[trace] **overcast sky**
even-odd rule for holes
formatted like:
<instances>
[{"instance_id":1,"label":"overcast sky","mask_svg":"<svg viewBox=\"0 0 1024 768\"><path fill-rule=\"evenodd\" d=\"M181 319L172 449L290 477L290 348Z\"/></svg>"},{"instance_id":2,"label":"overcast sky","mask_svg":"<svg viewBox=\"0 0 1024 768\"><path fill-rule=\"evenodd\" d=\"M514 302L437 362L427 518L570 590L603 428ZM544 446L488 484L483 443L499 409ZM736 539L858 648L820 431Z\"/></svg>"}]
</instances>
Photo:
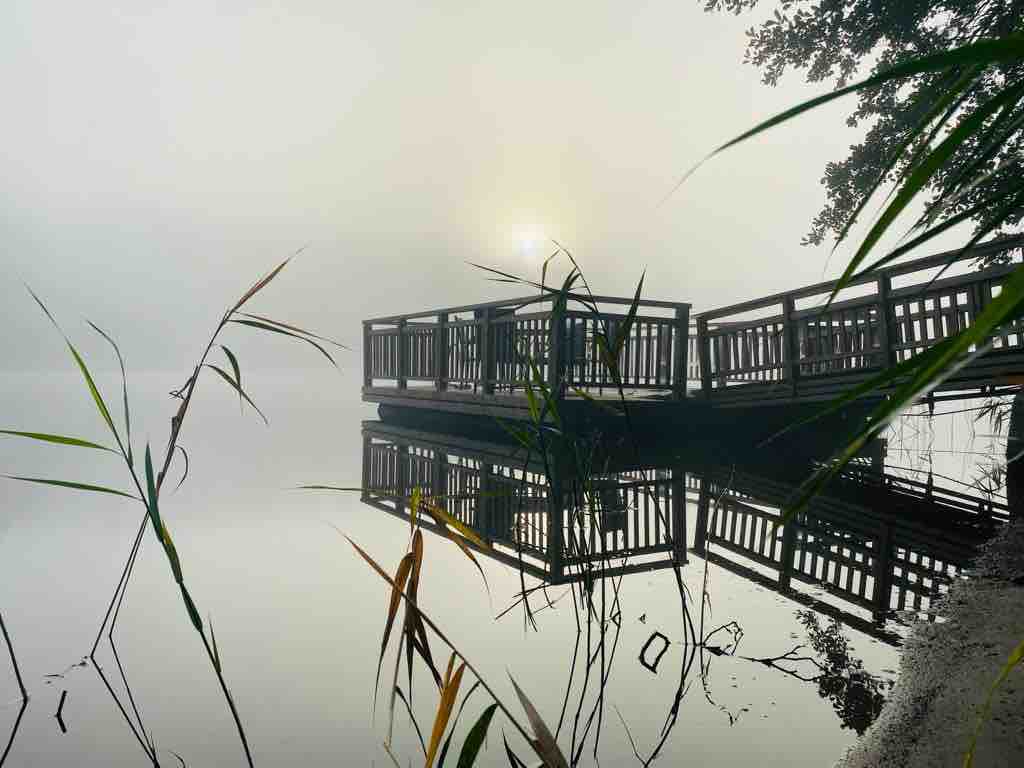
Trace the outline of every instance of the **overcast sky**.
<instances>
[{"instance_id":1,"label":"overcast sky","mask_svg":"<svg viewBox=\"0 0 1024 768\"><path fill-rule=\"evenodd\" d=\"M133 367L182 369L223 307L273 264L303 245L309 247L253 307L358 344L361 318L510 295L465 263L474 260L535 275L552 237L571 246L599 292L629 294L646 266L650 298L690 300L697 310L822 279L828 249L801 248L799 240L824 199L819 180L826 160L842 158L857 134L842 123L851 101L808 117L710 163L659 208L680 174L710 148L779 109L821 90L794 74L774 89L761 85L757 69L741 64L747 29L758 16L706 15L695 0L635 3L280 2L78 3L6 0L0 13L0 227L5 267L0 276L0 367L7 370L67 367L65 354L24 292L22 280L42 294L76 337L85 337L84 316L116 333ZM260 366L314 360L274 351Z\"/></svg>"}]
</instances>

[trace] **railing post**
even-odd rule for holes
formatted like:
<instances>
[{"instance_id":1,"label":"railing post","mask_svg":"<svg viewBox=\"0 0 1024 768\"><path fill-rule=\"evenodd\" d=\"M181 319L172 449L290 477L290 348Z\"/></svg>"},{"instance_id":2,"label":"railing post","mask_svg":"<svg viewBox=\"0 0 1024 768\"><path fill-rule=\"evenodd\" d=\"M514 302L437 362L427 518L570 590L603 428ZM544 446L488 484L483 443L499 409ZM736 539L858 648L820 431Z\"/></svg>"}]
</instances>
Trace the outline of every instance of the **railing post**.
<instances>
[{"instance_id":1,"label":"railing post","mask_svg":"<svg viewBox=\"0 0 1024 768\"><path fill-rule=\"evenodd\" d=\"M553 397L560 399L560 391L563 375L563 346L564 324L562 317L552 311L550 318L550 325L548 337L548 358L547 385Z\"/></svg>"},{"instance_id":2,"label":"railing post","mask_svg":"<svg viewBox=\"0 0 1024 768\"><path fill-rule=\"evenodd\" d=\"M874 620L882 620L890 608L893 579L892 574L893 565L892 561L893 541L891 524L885 524L875 541L878 550L874 552L874 558L872 575L873 579L872 610Z\"/></svg>"},{"instance_id":3,"label":"railing post","mask_svg":"<svg viewBox=\"0 0 1024 768\"><path fill-rule=\"evenodd\" d=\"M712 388L710 358L711 360L710 347L711 342L708 332L708 322L705 318L698 316L697 321L697 343L698 355L701 377L701 387L705 396L710 396Z\"/></svg>"},{"instance_id":4,"label":"railing post","mask_svg":"<svg viewBox=\"0 0 1024 768\"><path fill-rule=\"evenodd\" d=\"M371 387L373 383L373 363L372 336L371 337L372 324L364 321L363 326L363 383L364 387Z\"/></svg>"},{"instance_id":5,"label":"railing post","mask_svg":"<svg viewBox=\"0 0 1024 768\"><path fill-rule=\"evenodd\" d=\"M361 494L361 501L365 502L369 499L371 487L375 487L376 483L371 473L372 467L372 439L370 434L364 431L362 435L363 449L362 481Z\"/></svg>"},{"instance_id":6,"label":"railing post","mask_svg":"<svg viewBox=\"0 0 1024 768\"><path fill-rule=\"evenodd\" d=\"M880 335L880 358L881 367L886 368L894 366L898 362L894 345L895 339L893 317L891 302L891 279L888 273L883 272L878 279L877 288L880 305L879 323Z\"/></svg>"},{"instance_id":7,"label":"railing post","mask_svg":"<svg viewBox=\"0 0 1024 768\"><path fill-rule=\"evenodd\" d=\"M448 386L448 361L449 357L448 318L448 313L440 313L437 317L437 325L435 331L435 388L439 391L446 391Z\"/></svg>"},{"instance_id":8,"label":"railing post","mask_svg":"<svg viewBox=\"0 0 1024 768\"><path fill-rule=\"evenodd\" d=\"M783 330L785 346L786 364L784 374L791 384L793 396L796 397L800 373L800 357L798 321L795 315L795 301L792 296L788 296L783 299Z\"/></svg>"},{"instance_id":9,"label":"railing post","mask_svg":"<svg viewBox=\"0 0 1024 768\"><path fill-rule=\"evenodd\" d=\"M406 322L403 318L396 323L397 335L397 388L402 389L407 388L408 356L405 334Z\"/></svg>"},{"instance_id":10,"label":"railing post","mask_svg":"<svg viewBox=\"0 0 1024 768\"><path fill-rule=\"evenodd\" d=\"M687 390L686 386L688 370L688 347L689 305L676 306L675 313L673 355L673 363L672 367L673 379L672 383L673 395L674 399L685 399Z\"/></svg>"},{"instance_id":11,"label":"railing post","mask_svg":"<svg viewBox=\"0 0 1024 768\"><path fill-rule=\"evenodd\" d=\"M489 306L479 310L478 341L481 391L485 394L493 394L494 364L495 358L492 340L491 326L492 310Z\"/></svg>"}]
</instances>

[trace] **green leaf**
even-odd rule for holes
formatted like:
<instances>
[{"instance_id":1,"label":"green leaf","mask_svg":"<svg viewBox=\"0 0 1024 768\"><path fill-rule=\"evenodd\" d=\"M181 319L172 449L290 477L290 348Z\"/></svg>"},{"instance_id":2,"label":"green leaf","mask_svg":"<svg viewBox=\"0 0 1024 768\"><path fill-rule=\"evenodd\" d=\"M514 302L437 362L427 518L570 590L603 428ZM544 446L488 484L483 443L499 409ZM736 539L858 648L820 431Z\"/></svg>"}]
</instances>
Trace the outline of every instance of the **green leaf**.
<instances>
[{"instance_id":1,"label":"green leaf","mask_svg":"<svg viewBox=\"0 0 1024 768\"><path fill-rule=\"evenodd\" d=\"M217 672L221 673L221 665L219 652L215 636L214 626L212 620L212 616L208 616L208 620L211 632L212 652L214 665Z\"/></svg>"},{"instance_id":2,"label":"green leaf","mask_svg":"<svg viewBox=\"0 0 1024 768\"><path fill-rule=\"evenodd\" d=\"M179 586L190 620L197 632L203 634L203 625L197 609L183 581Z\"/></svg>"},{"instance_id":3,"label":"green leaf","mask_svg":"<svg viewBox=\"0 0 1024 768\"><path fill-rule=\"evenodd\" d=\"M868 441L877 434L900 412L925 393L953 374L968 361L965 356L973 345L980 349L988 337L1001 323L1018 315L1024 303L1024 268L1018 268L1002 286L1002 292L990 302L967 329L935 346L916 358L917 364L907 381L898 387L896 391L872 413L866 425L831 463L814 474L802 487L795 502L787 507L782 517L783 524L805 505L840 469L847 464Z\"/></svg>"},{"instance_id":4,"label":"green leaf","mask_svg":"<svg viewBox=\"0 0 1024 768\"><path fill-rule=\"evenodd\" d=\"M286 259L269 273L250 288L238 301L234 306L230 312L233 313L240 309L245 303L274 279L285 267L293 258L301 253L304 248L297 250L293 255Z\"/></svg>"},{"instance_id":5,"label":"green leaf","mask_svg":"<svg viewBox=\"0 0 1024 768\"><path fill-rule=\"evenodd\" d=\"M1017 61L1024 57L1024 38L1019 35L1010 35L1002 38L978 41L955 49L926 56L916 57L850 85L805 101L778 114L758 124L715 149L687 171L672 188L662 201L667 200L697 169L714 156L732 147L815 108L847 95L892 81L927 72L941 71L958 67Z\"/></svg>"},{"instance_id":6,"label":"green leaf","mask_svg":"<svg viewBox=\"0 0 1024 768\"><path fill-rule=\"evenodd\" d=\"M147 493L148 497L147 508L154 531L159 541L163 544L163 526L160 516L158 505L158 495L152 461L150 448L147 443L145 454L145 470L147 485Z\"/></svg>"},{"instance_id":7,"label":"green leaf","mask_svg":"<svg viewBox=\"0 0 1024 768\"><path fill-rule=\"evenodd\" d=\"M126 436L125 440L126 446L127 458L129 466L133 466L133 458L131 440L130 417L127 389L126 371L123 357L118 346L114 341L112 337L89 320L85 321L112 346L118 359L122 377L123 406L126 431Z\"/></svg>"},{"instance_id":8,"label":"green leaf","mask_svg":"<svg viewBox=\"0 0 1024 768\"><path fill-rule=\"evenodd\" d=\"M234 383L239 392L239 398L240 410L243 405L243 399L241 393L241 382L240 367L237 358L233 352L224 345L219 345L227 357L234 373Z\"/></svg>"},{"instance_id":9,"label":"green leaf","mask_svg":"<svg viewBox=\"0 0 1024 768\"><path fill-rule=\"evenodd\" d=\"M945 124L967 96L967 88L977 77L984 67L976 65L967 69L953 85L946 89L930 110L922 118L892 153L886 166L879 174L874 184L862 196L859 204L844 226L831 249L833 254L845 239L847 234L879 187L884 183L911 143L918 141L931 123L936 122L933 131L922 144L922 148L927 147L938 130ZM941 112L945 112L940 120L936 121Z\"/></svg>"},{"instance_id":10,"label":"green leaf","mask_svg":"<svg viewBox=\"0 0 1024 768\"><path fill-rule=\"evenodd\" d=\"M1011 651L1007 660L996 679L991 686L987 696L964 758L964 768L972 768L974 754L978 737L983 726L990 716L992 703L996 692L1005 681L1014 668L1024 661L1024 639Z\"/></svg>"},{"instance_id":11,"label":"green leaf","mask_svg":"<svg viewBox=\"0 0 1024 768\"><path fill-rule=\"evenodd\" d=\"M465 741L457 763L457 768L471 768L474 764L487 733L493 715L498 705L494 703L485 709L470 731Z\"/></svg>"},{"instance_id":12,"label":"green leaf","mask_svg":"<svg viewBox=\"0 0 1024 768\"><path fill-rule=\"evenodd\" d=\"M78 447L84 447L102 450L117 454L117 451L108 447L88 441L76 438L51 434L0 429L0 434L4 434L24 437L41 441Z\"/></svg>"},{"instance_id":13,"label":"green leaf","mask_svg":"<svg viewBox=\"0 0 1024 768\"><path fill-rule=\"evenodd\" d=\"M337 368L337 364L333 357L319 344L311 339L304 336L270 324L268 323L245 319L236 319L232 318L230 322L255 328L270 332L276 333L303 341L317 349L333 366Z\"/></svg>"},{"instance_id":14,"label":"green leaf","mask_svg":"<svg viewBox=\"0 0 1024 768\"><path fill-rule=\"evenodd\" d=\"M240 397L244 398L257 412L268 426L269 423L266 416L252 400L246 392L233 380L229 374L219 367L213 364L207 363L204 366L214 371L239 393Z\"/></svg>"},{"instance_id":15,"label":"green leaf","mask_svg":"<svg viewBox=\"0 0 1024 768\"><path fill-rule=\"evenodd\" d=\"M119 440L119 436L115 427L110 413L84 361L70 341L65 339L66 343L74 358L84 378L93 399L102 417L117 440Z\"/></svg>"},{"instance_id":16,"label":"green leaf","mask_svg":"<svg viewBox=\"0 0 1024 768\"><path fill-rule=\"evenodd\" d=\"M908 175L893 200L871 228L834 287L829 297L829 303L848 284L857 267L912 199L923 190L933 176L968 138L982 127L986 119L1001 106L1024 95L1024 83L1015 88L1005 89L962 120L939 145L924 158Z\"/></svg>"},{"instance_id":17,"label":"green leaf","mask_svg":"<svg viewBox=\"0 0 1024 768\"><path fill-rule=\"evenodd\" d=\"M323 341L351 352L351 348L344 344L333 339L319 335L308 330L263 316L249 313L237 313L253 320L259 321L285 329L316 339Z\"/></svg>"},{"instance_id":18,"label":"green leaf","mask_svg":"<svg viewBox=\"0 0 1024 768\"><path fill-rule=\"evenodd\" d=\"M103 493L120 496L135 500L141 500L137 497L129 493L105 487L82 483L75 482L40 478L8 475L3 475L4 477L25 482L42 484L71 489Z\"/></svg>"}]
</instances>

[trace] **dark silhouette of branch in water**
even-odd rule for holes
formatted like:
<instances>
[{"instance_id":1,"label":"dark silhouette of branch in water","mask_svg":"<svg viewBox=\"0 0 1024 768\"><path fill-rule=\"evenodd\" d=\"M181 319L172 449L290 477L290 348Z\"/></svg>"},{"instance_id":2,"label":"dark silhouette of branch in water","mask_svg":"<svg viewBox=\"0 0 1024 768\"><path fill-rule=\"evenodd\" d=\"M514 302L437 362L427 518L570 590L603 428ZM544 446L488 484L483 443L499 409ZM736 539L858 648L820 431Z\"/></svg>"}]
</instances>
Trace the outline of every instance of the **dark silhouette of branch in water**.
<instances>
[{"instance_id":1,"label":"dark silhouette of branch in water","mask_svg":"<svg viewBox=\"0 0 1024 768\"><path fill-rule=\"evenodd\" d=\"M13 645L3 620L2 614L0 614L0 632L2 632L9 654L15 675L21 694L23 702L28 700L28 694L23 681L14 651Z\"/></svg>"},{"instance_id":2,"label":"dark silhouette of branch in water","mask_svg":"<svg viewBox=\"0 0 1024 768\"><path fill-rule=\"evenodd\" d=\"M6 746L2 754L0 754L0 768L5 764L12 748L22 720L28 704L28 697L22 699L18 714L15 720Z\"/></svg>"}]
</instances>

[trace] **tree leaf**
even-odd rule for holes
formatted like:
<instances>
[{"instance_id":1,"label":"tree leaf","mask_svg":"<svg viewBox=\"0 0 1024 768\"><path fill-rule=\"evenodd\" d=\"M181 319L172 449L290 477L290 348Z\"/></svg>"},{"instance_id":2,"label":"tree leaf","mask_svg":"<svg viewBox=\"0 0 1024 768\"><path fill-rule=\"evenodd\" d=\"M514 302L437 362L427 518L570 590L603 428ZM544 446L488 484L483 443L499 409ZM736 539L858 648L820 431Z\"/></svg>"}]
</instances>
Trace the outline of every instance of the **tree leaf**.
<instances>
[{"instance_id":1,"label":"tree leaf","mask_svg":"<svg viewBox=\"0 0 1024 768\"><path fill-rule=\"evenodd\" d=\"M0 434L24 437L50 443L97 449L117 454L118 452L112 448L77 438L51 434L0 429Z\"/></svg>"},{"instance_id":2,"label":"tree leaf","mask_svg":"<svg viewBox=\"0 0 1024 768\"><path fill-rule=\"evenodd\" d=\"M129 493L105 487L77 482L31 477L8 475L2 475L7 478L26 482L42 484L71 489L103 493L120 496L135 500L141 500L137 497Z\"/></svg>"},{"instance_id":3,"label":"tree leaf","mask_svg":"<svg viewBox=\"0 0 1024 768\"><path fill-rule=\"evenodd\" d=\"M485 709L471 729L465 741L456 768L471 768L474 764L477 756L485 738L493 715L498 705L494 703Z\"/></svg>"}]
</instances>

